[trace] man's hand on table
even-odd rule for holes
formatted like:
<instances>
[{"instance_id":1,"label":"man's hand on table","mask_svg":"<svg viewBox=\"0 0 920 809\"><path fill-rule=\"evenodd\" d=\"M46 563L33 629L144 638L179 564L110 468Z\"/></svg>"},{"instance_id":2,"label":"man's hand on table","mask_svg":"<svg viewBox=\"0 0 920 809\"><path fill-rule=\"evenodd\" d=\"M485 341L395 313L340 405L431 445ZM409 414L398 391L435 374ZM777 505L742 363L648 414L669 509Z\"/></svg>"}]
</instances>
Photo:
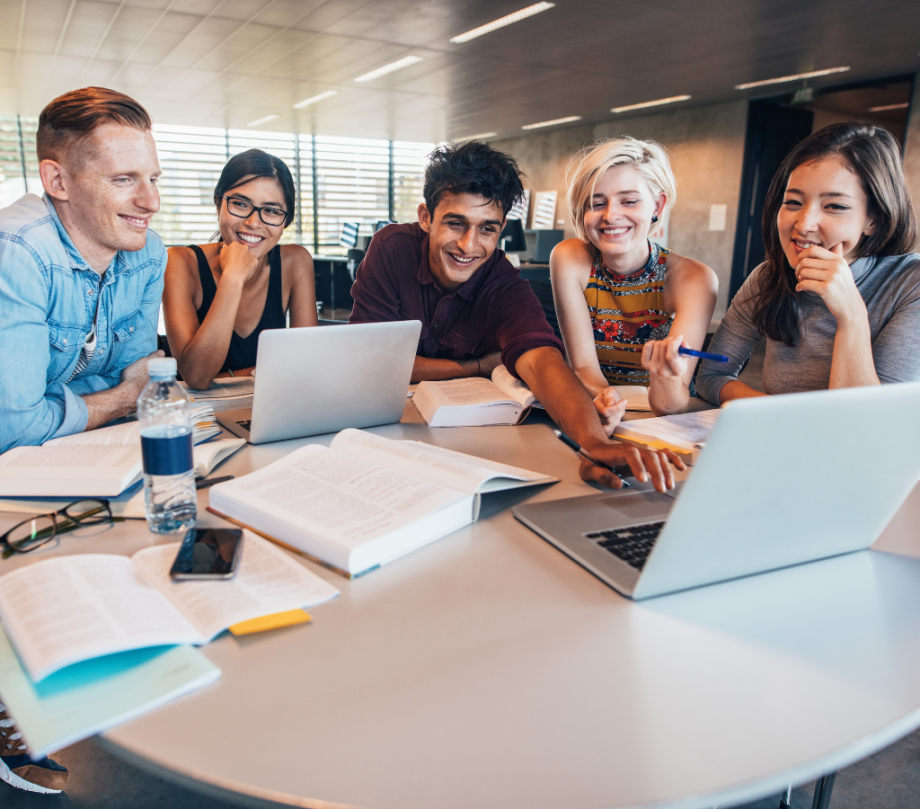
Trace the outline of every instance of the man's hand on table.
<instances>
[{"instance_id":1,"label":"man's hand on table","mask_svg":"<svg viewBox=\"0 0 920 809\"><path fill-rule=\"evenodd\" d=\"M674 468L682 471L686 469L684 462L675 454L669 450L654 451L642 449L622 443L605 443L586 448L593 457L613 467L629 467L633 476L641 482L651 481L658 493L675 487ZM581 478L588 482L596 482L613 489L622 489L622 482L609 470L595 465L583 459L579 471Z\"/></svg>"}]
</instances>

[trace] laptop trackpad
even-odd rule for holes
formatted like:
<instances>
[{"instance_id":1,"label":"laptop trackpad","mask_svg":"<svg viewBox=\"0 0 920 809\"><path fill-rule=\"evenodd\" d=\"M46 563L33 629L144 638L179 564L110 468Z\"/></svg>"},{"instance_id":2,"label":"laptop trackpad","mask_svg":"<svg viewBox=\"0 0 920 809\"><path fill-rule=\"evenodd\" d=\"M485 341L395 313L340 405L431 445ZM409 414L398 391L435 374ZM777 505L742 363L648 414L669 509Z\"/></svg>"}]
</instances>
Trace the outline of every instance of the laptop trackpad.
<instances>
[{"instance_id":1,"label":"laptop trackpad","mask_svg":"<svg viewBox=\"0 0 920 809\"><path fill-rule=\"evenodd\" d=\"M645 522L664 519L676 501L672 497L656 492L636 492L628 494L619 494L601 498L601 503L605 506L618 513L626 522Z\"/></svg>"}]
</instances>

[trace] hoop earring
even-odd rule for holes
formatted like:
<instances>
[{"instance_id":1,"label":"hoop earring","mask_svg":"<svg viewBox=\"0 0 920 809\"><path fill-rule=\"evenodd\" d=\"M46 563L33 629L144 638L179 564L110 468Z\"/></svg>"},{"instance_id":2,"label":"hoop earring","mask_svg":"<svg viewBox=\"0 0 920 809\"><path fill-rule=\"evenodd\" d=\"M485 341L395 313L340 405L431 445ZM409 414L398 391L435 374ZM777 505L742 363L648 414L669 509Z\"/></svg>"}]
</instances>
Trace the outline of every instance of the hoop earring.
<instances>
[{"instance_id":1,"label":"hoop earring","mask_svg":"<svg viewBox=\"0 0 920 809\"><path fill-rule=\"evenodd\" d=\"M657 223L659 221L659 217L656 215L652 217L651 222L653 224Z\"/></svg>"}]
</instances>

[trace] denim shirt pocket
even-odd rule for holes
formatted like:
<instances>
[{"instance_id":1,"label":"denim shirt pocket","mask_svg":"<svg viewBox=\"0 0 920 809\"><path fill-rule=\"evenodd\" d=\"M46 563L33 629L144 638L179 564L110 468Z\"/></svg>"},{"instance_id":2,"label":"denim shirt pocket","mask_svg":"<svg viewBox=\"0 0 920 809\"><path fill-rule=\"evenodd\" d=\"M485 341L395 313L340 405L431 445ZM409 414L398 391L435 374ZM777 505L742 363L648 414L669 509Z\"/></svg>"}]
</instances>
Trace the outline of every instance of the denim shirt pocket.
<instances>
[{"instance_id":1,"label":"denim shirt pocket","mask_svg":"<svg viewBox=\"0 0 920 809\"><path fill-rule=\"evenodd\" d=\"M147 355L150 349L144 345L142 340L136 339L144 330L143 317L141 311L135 311L114 322L112 329L112 344L105 372L110 373L123 370L126 366Z\"/></svg>"},{"instance_id":2,"label":"denim shirt pocket","mask_svg":"<svg viewBox=\"0 0 920 809\"><path fill-rule=\"evenodd\" d=\"M48 320L48 325L51 354L47 376L48 381L57 380L75 364L79 353L83 347L86 336L83 325L70 325Z\"/></svg>"},{"instance_id":3,"label":"denim shirt pocket","mask_svg":"<svg viewBox=\"0 0 920 809\"><path fill-rule=\"evenodd\" d=\"M140 311L136 311L119 320L113 324L113 331L115 341L124 345L130 341L138 332L142 315Z\"/></svg>"}]
</instances>

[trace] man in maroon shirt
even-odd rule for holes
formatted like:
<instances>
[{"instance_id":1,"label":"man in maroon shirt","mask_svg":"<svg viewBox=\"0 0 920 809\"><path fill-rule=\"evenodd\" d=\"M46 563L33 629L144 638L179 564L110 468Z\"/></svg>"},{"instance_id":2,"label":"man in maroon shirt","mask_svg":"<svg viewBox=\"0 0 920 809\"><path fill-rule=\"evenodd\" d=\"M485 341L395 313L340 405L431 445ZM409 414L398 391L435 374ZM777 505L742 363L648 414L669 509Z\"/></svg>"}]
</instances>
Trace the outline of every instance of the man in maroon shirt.
<instances>
[{"instance_id":1,"label":"man in maroon shirt","mask_svg":"<svg viewBox=\"0 0 920 809\"><path fill-rule=\"evenodd\" d=\"M647 451L609 441L592 400L565 361L561 341L554 335L532 290L497 246L507 212L524 191L515 160L480 142L442 146L433 153L425 175L424 202L418 207L418 223L388 226L375 234L352 288L354 306L350 323L421 320L422 331L412 376L412 382L489 375L499 363L525 382L560 427L596 458L611 466L628 466L639 480L651 479L659 491L674 487L673 471L668 461L682 467L680 460L668 453ZM608 470L583 461L581 477L620 489L621 481Z\"/></svg>"}]
</instances>

